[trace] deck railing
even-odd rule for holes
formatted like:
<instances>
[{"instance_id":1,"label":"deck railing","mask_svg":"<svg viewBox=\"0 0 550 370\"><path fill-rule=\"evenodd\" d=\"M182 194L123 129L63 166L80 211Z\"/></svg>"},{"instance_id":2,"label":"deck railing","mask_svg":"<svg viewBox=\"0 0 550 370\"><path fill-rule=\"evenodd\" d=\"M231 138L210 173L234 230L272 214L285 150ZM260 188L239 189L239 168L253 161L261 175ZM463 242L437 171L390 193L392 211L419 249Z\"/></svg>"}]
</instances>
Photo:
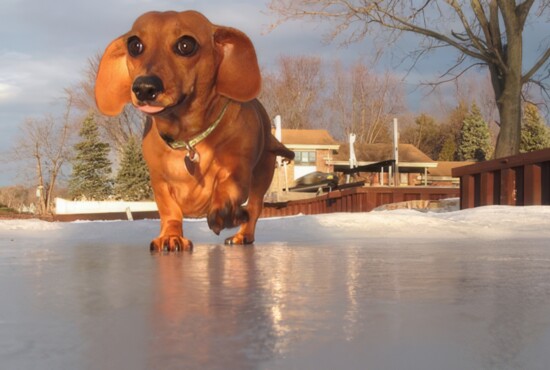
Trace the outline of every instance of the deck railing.
<instances>
[{"instance_id":1,"label":"deck railing","mask_svg":"<svg viewBox=\"0 0 550 370\"><path fill-rule=\"evenodd\" d=\"M550 205L550 149L541 150L483 162L456 168L452 170L453 177L460 177L460 187L461 209L487 205Z\"/></svg>"},{"instance_id":2,"label":"deck railing","mask_svg":"<svg viewBox=\"0 0 550 370\"><path fill-rule=\"evenodd\" d=\"M262 213L262 217L269 217L284 216L300 214L316 214L340 212L368 212L379 206L387 204L401 202L417 200L438 200L448 198L455 198L459 196L459 188L453 187L358 187L347 189L334 191L314 198L277 203L266 203Z\"/></svg>"}]
</instances>

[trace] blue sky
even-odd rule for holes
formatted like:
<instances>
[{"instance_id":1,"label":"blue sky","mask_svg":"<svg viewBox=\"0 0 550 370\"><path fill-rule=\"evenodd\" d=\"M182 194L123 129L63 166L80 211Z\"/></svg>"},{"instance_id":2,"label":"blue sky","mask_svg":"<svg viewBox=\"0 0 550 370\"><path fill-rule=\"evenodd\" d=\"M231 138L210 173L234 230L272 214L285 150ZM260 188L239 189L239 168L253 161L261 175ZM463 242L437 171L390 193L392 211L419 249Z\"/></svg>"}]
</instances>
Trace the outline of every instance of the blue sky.
<instances>
[{"instance_id":1,"label":"blue sky","mask_svg":"<svg viewBox=\"0 0 550 370\"><path fill-rule=\"evenodd\" d=\"M322 42L324 31L323 26L305 22L292 22L281 25L272 32L268 32L269 25L276 19L268 14L266 6L268 0L212 1L186 0L97 0L93 1L41 0L1 0L0 5L0 129L0 153L5 153L12 145L18 135L18 128L25 118L42 116L49 113L56 114L61 111L60 99L63 95L63 89L78 82L89 58L102 51L111 40L127 31L135 19L144 12L152 10L182 10L193 9L203 12L212 22L237 28L248 34L255 44L261 65L265 68L271 68L280 55L298 55L311 54L320 56L326 60L339 59L345 61L354 61L361 57L369 57L372 48L367 41L344 48L335 43L327 45ZM433 58L407 77L406 83L409 88L417 81L445 68L444 64L439 65L437 58ZM12 183L13 169L0 162L0 186ZM545 34L550 34L546 26Z\"/></svg>"}]
</instances>

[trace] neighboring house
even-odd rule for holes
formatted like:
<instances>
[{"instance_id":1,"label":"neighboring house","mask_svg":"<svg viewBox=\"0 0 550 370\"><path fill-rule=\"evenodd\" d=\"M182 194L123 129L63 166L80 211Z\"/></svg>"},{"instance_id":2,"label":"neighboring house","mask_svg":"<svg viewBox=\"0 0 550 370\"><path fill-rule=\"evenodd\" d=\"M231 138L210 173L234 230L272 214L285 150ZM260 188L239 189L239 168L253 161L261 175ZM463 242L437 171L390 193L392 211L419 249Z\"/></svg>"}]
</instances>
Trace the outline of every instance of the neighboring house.
<instances>
[{"instance_id":1,"label":"neighboring house","mask_svg":"<svg viewBox=\"0 0 550 370\"><path fill-rule=\"evenodd\" d=\"M325 130L320 129L308 130L282 129L282 142L291 150L295 152L296 157L286 168L286 181L282 173L274 177L274 183L278 181L276 188L282 188L284 182L291 186L293 181L309 173L317 171L324 172L346 172L349 168L349 143L339 143ZM471 162L436 162L412 144L399 144L398 148L399 180L399 186L420 186L424 185L437 186L458 186L458 179L451 176L451 169L465 165L471 164ZM364 181L366 186L386 186L393 183L393 144L368 144L355 148L357 165L361 168L361 172L349 181ZM345 176L341 176L341 181L344 181Z\"/></svg>"},{"instance_id":2,"label":"neighboring house","mask_svg":"<svg viewBox=\"0 0 550 370\"><path fill-rule=\"evenodd\" d=\"M334 156L340 148L340 144L334 140L328 131L319 129L311 130L282 129L282 142L286 147L295 152L295 158L288 167L288 176L289 180L294 180L309 173L317 171L326 172L334 172L333 160Z\"/></svg>"},{"instance_id":3,"label":"neighboring house","mask_svg":"<svg viewBox=\"0 0 550 370\"><path fill-rule=\"evenodd\" d=\"M428 185L435 186L454 186L458 187L460 184L460 179L457 177L452 177L452 169L476 163L471 161L439 161L437 167L433 168L428 171L427 181Z\"/></svg>"}]
</instances>

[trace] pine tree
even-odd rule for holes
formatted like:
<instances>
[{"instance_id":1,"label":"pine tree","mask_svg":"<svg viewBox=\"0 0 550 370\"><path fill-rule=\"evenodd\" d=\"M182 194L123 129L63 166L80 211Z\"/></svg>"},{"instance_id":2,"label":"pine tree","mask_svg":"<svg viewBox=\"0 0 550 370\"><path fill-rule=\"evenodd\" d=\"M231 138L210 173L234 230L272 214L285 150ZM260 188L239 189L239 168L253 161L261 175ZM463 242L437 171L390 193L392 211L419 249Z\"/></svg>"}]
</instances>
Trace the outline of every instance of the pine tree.
<instances>
[{"instance_id":1,"label":"pine tree","mask_svg":"<svg viewBox=\"0 0 550 370\"><path fill-rule=\"evenodd\" d=\"M149 173L143 158L142 152L137 140L133 137L131 137L124 148L122 160L116 178L115 189L115 193L118 198L129 201L138 201L152 198L152 191L150 183Z\"/></svg>"},{"instance_id":2,"label":"pine tree","mask_svg":"<svg viewBox=\"0 0 550 370\"><path fill-rule=\"evenodd\" d=\"M542 149L550 147L550 135L549 130L539 113L538 108L532 104L527 104L525 107L522 122L520 152L524 153Z\"/></svg>"},{"instance_id":3,"label":"pine tree","mask_svg":"<svg viewBox=\"0 0 550 370\"><path fill-rule=\"evenodd\" d=\"M457 150L457 155L459 160L470 160L483 161L490 157L492 149L488 125L483 118L477 105L474 102L469 113L465 118L459 136L459 142Z\"/></svg>"},{"instance_id":4,"label":"pine tree","mask_svg":"<svg viewBox=\"0 0 550 370\"><path fill-rule=\"evenodd\" d=\"M112 181L110 180L111 168L111 162L108 157L110 149L108 144L100 141L98 126L92 113L83 121L79 134L82 140L74 146L76 153L73 163L73 169L69 183L69 193L74 199L83 198L93 200L102 200L106 199L111 195L112 189Z\"/></svg>"}]
</instances>

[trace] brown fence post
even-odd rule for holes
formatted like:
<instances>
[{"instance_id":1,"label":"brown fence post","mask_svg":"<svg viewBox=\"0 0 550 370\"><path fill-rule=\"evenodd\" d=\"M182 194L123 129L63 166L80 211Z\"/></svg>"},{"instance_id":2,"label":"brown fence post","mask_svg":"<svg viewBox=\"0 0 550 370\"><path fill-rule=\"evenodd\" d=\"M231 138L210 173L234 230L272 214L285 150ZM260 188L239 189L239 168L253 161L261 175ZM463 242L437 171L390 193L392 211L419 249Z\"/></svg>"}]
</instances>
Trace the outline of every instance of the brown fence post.
<instances>
[{"instance_id":1,"label":"brown fence post","mask_svg":"<svg viewBox=\"0 0 550 370\"><path fill-rule=\"evenodd\" d=\"M541 178L541 166L536 164L525 165L524 174L524 205L542 205L541 187L542 183Z\"/></svg>"},{"instance_id":2,"label":"brown fence post","mask_svg":"<svg viewBox=\"0 0 550 370\"><path fill-rule=\"evenodd\" d=\"M516 198L515 175L515 171L511 168L505 168L501 170L501 190L500 205L516 205Z\"/></svg>"},{"instance_id":3,"label":"brown fence post","mask_svg":"<svg viewBox=\"0 0 550 370\"><path fill-rule=\"evenodd\" d=\"M474 208L475 188L475 184L474 180L475 180L474 176L470 175L464 175L460 177L460 208L463 209Z\"/></svg>"},{"instance_id":4,"label":"brown fence post","mask_svg":"<svg viewBox=\"0 0 550 370\"><path fill-rule=\"evenodd\" d=\"M494 172L482 172L480 178L480 205L484 206L485 205L494 205L494 183L495 179Z\"/></svg>"}]
</instances>

